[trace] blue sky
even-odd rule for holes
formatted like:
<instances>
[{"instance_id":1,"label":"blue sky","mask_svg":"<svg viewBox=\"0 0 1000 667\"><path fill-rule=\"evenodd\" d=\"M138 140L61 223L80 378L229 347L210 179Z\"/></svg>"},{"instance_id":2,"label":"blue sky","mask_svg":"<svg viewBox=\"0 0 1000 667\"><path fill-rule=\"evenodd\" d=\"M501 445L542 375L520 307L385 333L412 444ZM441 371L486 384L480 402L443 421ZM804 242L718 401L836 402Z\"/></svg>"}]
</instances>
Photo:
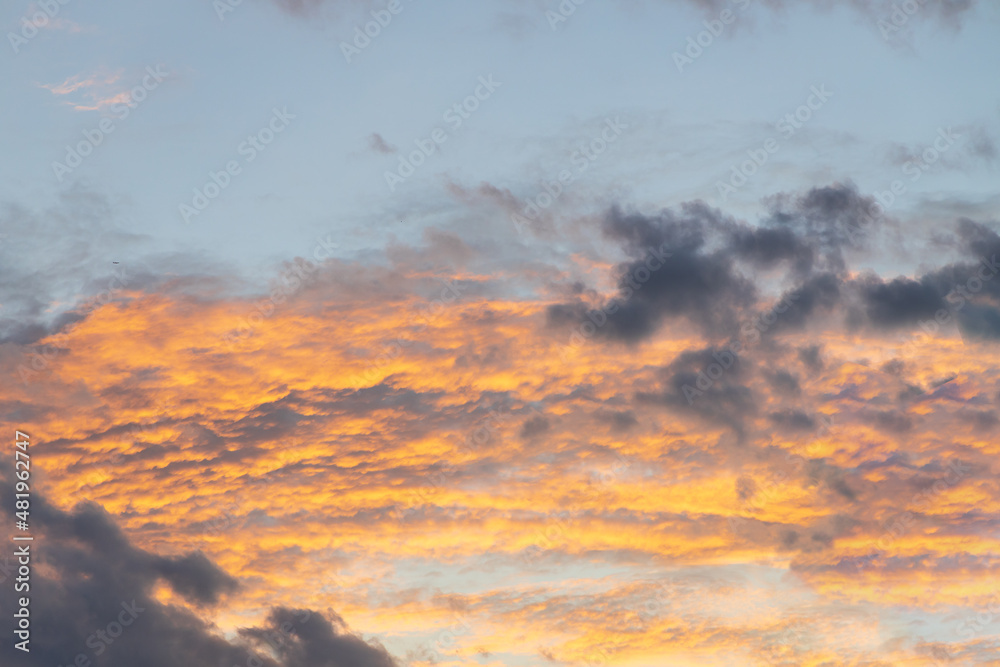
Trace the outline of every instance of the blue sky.
<instances>
[{"instance_id":1,"label":"blue sky","mask_svg":"<svg viewBox=\"0 0 1000 667\"><path fill-rule=\"evenodd\" d=\"M116 200L122 227L145 237L158 251L205 249L246 269L308 251L317 234L335 233L345 254L382 245L390 234L410 239L423 222L455 214L446 187L448 181L471 187L485 181L526 197L568 164L574 145L591 138L607 117L632 119L624 139L580 178L590 199L625 190L641 204L668 206L699 197L754 220L762 197L817 182L852 179L864 193L887 188L901 171L888 157L894 146L921 148L933 143L939 128L962 128L992 136L1000 123L1000 90L985 84L1000 64L995 38L998 9L980 4L958 29L933 19L929 8L910 19L911 34L884 40L873 16L841 7L829 12L801 6L775 13L760 3L732 7L736 20L680 73L672 58L720 12L686 3L586 3L553 31L541 2L425 3L403 0L401 13L348 65L339 47L367 17L366 7L322 7L309 17L292 15L266 2L245 2L219 18L210 3L184 2L167 5L70 2L56 16L66 26L47 29L2 62L4 86L19 103L4 106L4 144L3 197L39 209L78 187ZM390 193L383 174L397 166L398 156L371 151L368 138L375 133L405 152L440 126L445 110L474 91L479 76L492 74L501 86L406 183ZM110 110L77 110L90 99L104 99L138 85L147 66L160 66L171 73L77 170L58 182L51 166ZM898 204L902 215L924 198L945 198L958 193L994 211L995 161L964 154L961 141L947 166L938 163ZM266 125L275 106L294 114L292 125L188 228L176 209L237 153L240 142ZM780 138L781 148L747 185L723 203L716 184L769 137ZM785 140L775 123L807 101L812 86L825 86L834 94L794 136ZM115 78L60 95L45 89L72 79ZM27 9L10 4L2 19L12 30Z\"/></svg>"}]
</instances>

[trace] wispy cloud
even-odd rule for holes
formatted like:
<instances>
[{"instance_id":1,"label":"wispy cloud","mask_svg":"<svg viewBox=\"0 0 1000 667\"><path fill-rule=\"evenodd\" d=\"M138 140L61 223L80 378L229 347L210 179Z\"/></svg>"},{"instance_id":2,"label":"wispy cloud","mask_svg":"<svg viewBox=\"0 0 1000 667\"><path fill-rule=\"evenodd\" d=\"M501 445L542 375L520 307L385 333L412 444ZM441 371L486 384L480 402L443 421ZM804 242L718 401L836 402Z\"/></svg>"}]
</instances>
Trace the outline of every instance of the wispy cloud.
<instances>
[{"instance_id":1,"label":"wispy cloud","mask_svg":"<svg viewBox=\"0 0 1000 667\"><path fill-rule=\"evenodd\" d=\"M88 75L80 74L72 76L57 84L37 84L42 88L48 90L54 95L61 97L69 96L77 99L62 100L63 104L71 105L75 110L84 111L101 110L114 104L126 102L129 98L129 91L121 91L119 83L122 79L125 70L119 70L112 73L93 73Z\"/></svg>"}]
</instances>

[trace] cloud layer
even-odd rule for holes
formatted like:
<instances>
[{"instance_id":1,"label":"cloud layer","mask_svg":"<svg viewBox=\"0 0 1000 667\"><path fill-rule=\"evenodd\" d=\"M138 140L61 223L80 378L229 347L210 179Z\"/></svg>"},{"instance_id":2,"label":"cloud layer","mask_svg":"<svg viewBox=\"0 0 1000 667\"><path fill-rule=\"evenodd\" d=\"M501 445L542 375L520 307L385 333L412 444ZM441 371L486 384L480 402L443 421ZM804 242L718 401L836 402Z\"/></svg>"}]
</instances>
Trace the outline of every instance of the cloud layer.
<instances>
[{"instance_id":1,"label":"cloud layer","mask_svg":"<svg viewBox=\"0 0 1000 667\"><path fill-rule=\"evenodd\" d=\"M147 610L97 664L245 664L254 649L267 665L392 664L389 651L415 665L507 664L512 660L673 660L678 664L749 664L753 661L933 664L933 655L995 660L995 646L954 628L996 601L995 453L990 435L998 424L997 284L987 271L1000 246L995 222L960 219L935 241L939 259L912 275L883 275L855 266L884 249L898 225L848 182L775 196L756 225L698 202L649 213L618 203L572 229L587 252L569 251L516 276L494 272L494 250L473 234L428 231L424 245L393 244L378 260L289 261L271 294L239 297L218 281L199 291L185 277L137 282L83 313L42 327L43 312L20 319L2 346L4 412L44 441L45 490L55 505L39 505L48 540L38 582L39 656L58 664L87 649L86 639L131 600ZM284 644L268 649L260 642L289 623ZM733 598L757 604L733 615ZM337 613L365 634L351 634Z\"/></svg>"}]
</instances>

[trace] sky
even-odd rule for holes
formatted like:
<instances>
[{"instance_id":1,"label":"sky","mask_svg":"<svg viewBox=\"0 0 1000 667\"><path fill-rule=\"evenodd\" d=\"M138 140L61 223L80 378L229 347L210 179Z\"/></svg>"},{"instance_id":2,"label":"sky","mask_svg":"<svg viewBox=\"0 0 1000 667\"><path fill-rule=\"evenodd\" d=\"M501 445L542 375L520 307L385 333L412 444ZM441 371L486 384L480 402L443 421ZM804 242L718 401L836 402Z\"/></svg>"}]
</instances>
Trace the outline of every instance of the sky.
<instances>
[{"instance_id":1,"label":"sky","mask_svg":"<svg viewBox=\"0 0 1000 667\"><path fill-rule=\"evenodd\" d=\"M919 666L1000 664L1000 448L1000 164L1000 5L984 0L211 0L164 3L73 0L12 1L0 9L0 374L0 405L8 433L0 473L3 498L16 498L15 431L30 434L31 590L18 593L14 546L0 554L1 665L194 667ZM18 649L14 614L30 593L30 653ZM0 513L8 536L20 534L10 499Z\"/></svg>"}]
</instances>

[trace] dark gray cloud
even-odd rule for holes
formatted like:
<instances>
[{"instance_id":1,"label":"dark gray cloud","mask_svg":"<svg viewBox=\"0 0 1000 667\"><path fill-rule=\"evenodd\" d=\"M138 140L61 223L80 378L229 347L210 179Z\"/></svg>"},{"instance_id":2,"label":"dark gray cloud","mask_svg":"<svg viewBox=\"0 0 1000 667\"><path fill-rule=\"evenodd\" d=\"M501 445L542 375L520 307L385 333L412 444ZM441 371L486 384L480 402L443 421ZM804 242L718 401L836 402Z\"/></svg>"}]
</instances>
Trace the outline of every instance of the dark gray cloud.
<instances>
[{"instance_id":1,"label":"dark gray cloud","mask_svg":"<svg viewBox=\"0 0 1000 667\"><path fill-rule=\"evenodd\" d=\"M546 432L550 429L551 425L549 421L546 417L539 415L528 419L523 424L520 431L520 438L529 439Z\"/></svg>"},{"instance_id":2,"label":"dark gray cloud","mask_svg":"<svg viewBox=\"0 0 1000 667\"><path fill-rule=\"evenodd\" d=\"M765 373L765 377L771 387L776 393L787 396L795 396L801 394L801 386L798 377L791 373L785 370L778 370L774 372Z\"/></svg>"},{"instance_id":3,"label":"dark gray cloud","mask_svg":"<svg viewBox=\"0 0 1000 667\"><path fill-rule=\"evenodd\" d=\"M334 614L332 622L315 612L303 609L276 608L269 614L266 627L242 629L239 634L261 649L268 647L276 653L280 667L397 667L397 664L383 647L372 645L349 633L342 618ZM286 634L281 631L282 627L291 629Z\"/></svg>"},{"instance_id":4,"label":"dark gray cloud","mask_svg":"<svg viewBox=\"0 0 1000 667\"><path fill-rule=\"evenodd\" d=\"M801 195L781 194L767 198L767 215L753 226L697 201L648 215L614 206L602 218L601 229L630 259L615 267L618 293L601 303L595 299L596 292L586 287L562 290L570 299L547 307L547 323L553 327L592 327L595 338L634 344L653 336L667 322L682 318L699 329L710 342L735 338L743 325L753 326L766 304L781 305L780 314L767 328L768 335L804 328L820 317L843 316L850 328L890 330L921 325L936 318L956 322L964 335L982 339L1000 339L1000 280L996 280L1000 238L991 225L960 218L944 245L971 259L928 269L923 275L884 278L873 272L853 276L848 263L859 253L875 247L882 229L895 227L896 222L880 214L874 199L861 195L850 181L811 189ZM818 367L818 350L808 365Z\"/></svg>"},{"instance_id":5,"label":"dark gray cloud","mask_svg":"<svg viewBox=\"0 0 1000 667\"><path fill-rule=\"evenodd\" d=\"M817 424L814 418L807 414L797 410L785 410L771 413L768 418L772 423L781 428L788 431L811 431L816 429Z\"/></svg>"},{"instance_id":6,"label":"dark gray cloud","mask_svg":"<svg viewBox=\"0 0 1000 667\"><path fill-rule=\"evenodd\" d=\"M887 433L905 433L911 430L913 426L913 420L910 415L896 411L888 411L884 412L876 412L867 414L867 419L877 428Z\"/></svg>"},{"instance_id":7,"label":"dark gray cloud","mask_svg":"<svg viewBox=\"0 0 1000 667\"><path fill-rule=\"evenodd\" d=\"M516 38L521 38L533 26L547 27L546 21L535 18L543 15L546 10L558 10L560 0L498 0L496 26ZM898 0L806 0L805 4L810 4L817 9L827 11L837 7L849 7L872 21L873 29L877 30L875 22L879 20L890 21ZM316 15L321 8L327 7L335 11L347 8L359 8L364 9L385 6L375 0L272 0L278 7L294 15L306 17ZM921 4L921 15L956 29L978 4L978 0L937 0ZM718 18L720 12L727 9L735 11L745 7L737 7L733 0L682 0L687 4L701 10L706 18ZM802 3L789 0L753 0L752 6L759 5L775 13L784 13ZM899 33L907 35L912 31L912 20ZM682 4L677 0L648 0L659 3ZM620 0L619 4L624 8L629 6L634 0Z\"/></svg>"},{"instance_id":8,"label":"dark gray cloud","mask_svg":"<svg viewBox=\"0 0 1000 667\"><path fill-rule=\"evenodd\" d=\"M779 195L768 199L769 212L760 225L751 226L699 201L682 204L678 211L668 209L652 215L611 207L601 223L605 236L619 243L631 260L616 266L619 294L597 307L589 306L580 298L550 307L547 318L553 326L592 322L600 338L635 343L652 336L666 319L685 318L715 340L736 334L740 323L748 321L764 294L758 285L761 275L779 273L791 284L783 296L794 305L778 319L777 328L802 328L811 318L834 307L840 300L846 265L842 252L857 245L860 229L869 232L885 222L871 216L873 200L860 195L851 183L812 189L801 196Z\"/></svg>"},{"instance_id":9,"label":"dark gray cloud","mask_svg":"<svg viewBox=\"0 0 1000 667\"><path fill-rule=\"evenodd\" d=\"M957 249L972 260L945 265L914 278L902 276L887 280L870 273L852 281L847 287L858 300L858 305L850 310L849 319L854 325L863 324L883 329L920 326L922 330L932 333L941 325L956 323L964 336L981 339L999 339L1000 333L1000 237L990 226L961 218L956 224L953 237Z\"/></svg>"},{"instance_id":10,"label":"dark gray cloud","mask_svg":"<svg viewBox=\"0 0 1000 667\"><path fill-rule=\"evenodd\" d=\"M893 221L881 214L875 198L861 195L853 182L846 182L813 188L802 194L779 193L765 199L769 212L764 224L776 228L787 227L812 246L823 261L820 270L838 273L844 269L842 250L860 245L862 239Z\"/></svg>"},{"instance_id":11,"label":"dark gray cloud","mask_svg":"<svg viewBox=\"0 0 1000 667\"><path fill-rule=\"evenodd\" d=\"M652 335L665 318L684 317L709 331L732 330L738 323L738 314L757 302L757 292L753 283L737 271L730 248L713 247L710 242L719 229L732 228L736 223L700 202L683 204L680 212L665 210L653 216L612 208L605 217L602 228L606 236L620 243L624 251L634 259L617 266L619 295L597 309L589 309L580 301L552 306L548 312L550 323L557 325L575 319L598 323L598 335L609 339L635 343Z\"/></svg>"},{"instance_id":12,"label":"dark gray cloud","mask_svg":"<svg viewBox=\"0 0 1000 667\"><path fill-rule=\"evenodd\" d=\"M770 330L774 331L802 329L813 317L830 311L839 304L842 294L840 277L831 273L824 273L809 277L800 285L781 295L779 302L787 303L791 306L778 317Z\"/></svg>"},{"instance_id":13,"label":"dark gray cloud","mask_svg":"<svg viewBox=\"0 0 1000 667\"><path fill-rule=\"evenodd\" d=\"M14 611L19 607L14 592L8 588L0 598L0 629L8 639L2 663L14 667L48 667L73 664L81 655L95 667L218 667L245 666L273 667L397 667L383 647L370 645L349 632L339 616L332 622L316 611L273 609L264 627L241 630L242 641L225 641L210 623L188 609L159 602L153 595L153 586L162 581L197 609L217 604L241 586L200 552L167 558L133 546L108 513L94 503L79 504L71 513L57 509L35 490L32 495L32 520L36 541L30 543L31 563L30 589L17 594L30 597L30 653L13 650ZM9 479L0 480L0 494L13 498L14 490Z\"/></svg>"},{"instance_id":14,"label":"dark gray cloud","mask_svg":"<svg viewBox=\"0 0 1000 667\"><path fill-rule=\"evenodd\" d=\"M798 350L798 359L808 368L815 371L822 370L823 366L822 355L822 347L818 345L805 347Z\"/></svg>"},{"instance_id":15,"label":"dark gray cloud","mask_svg":"<svg viewBox=\"0 0 1000 667\"><path fill-rule=\"evenodd\" d=\"M902 277L886 282L873 273L856 282L865 310L865 315L871 323L888 328L903 325L911 325L921 319L932 318L936 312L945 306L944 296L933 282L926 277L920 281Z\"/></svg>"},{"instance_id":16,"label":"dark gray cloud","mask_svg":"<svg viewBox=\"0 0 1000 667\"><path fill-rule=\"evenodd\" d=\"M1000 309L993 307L970 305L958 317L959 329L964 337L977 339L1000 340Z\"/></svg>"},{"instance_id":17,"label":"dark gray cloud","mask_svg":"<svg viewBox=\"0 0 1000 667\"><path fill-rule=\"evenodd\" d=\"M741 438L746 433L746 421L758 413L760 396L743 383L749 373L742 361L734 357L727 348L707 348L699 350L685 351L660 371L662 379L661 385L657 391L642 390L635 393L638 403L660 405L679 413L693 415L712 425L725 425ZM720 379L709 382L704 370L714 364L725 364L728 368ZM693 395L692 390L697 390L701 394Z\"/></svg>"},{"instance_id":18,"label":"dark gray cloud","mask_svg":"<svg viewBox=\"0 0 1000 667\"><path fill-rule=\"evenodd\" d=\"M634 412L630 410L624 410L622 411L614 411L610 412L602 411L598 412L595 416L601 421L607 422L611 427L613 433L623 433L631 430L636 427L639 423Z\"/></svg>"},{"instance_id":19,"label":"dark gray cloud","mask_svg":"<svg viewBox=\"0 0 1000 667\"><path fill-rule=\"evenodd\" d=\"M872 19L890 20L895 8L900 4L897 0L808 0L804 3L790 0L757 0L757 3L773 11L783 12L800 4L811 4L818 9L826 11L839 7L847 7L855 10ZM925 2L920 5L920 11L930 18L940 21L949 26L957 27L970 11L978 5L978 0L942 0L938 2ZM701 8L709 15L716 15L724 9L732 9L734 0L686 0Z\"/></svg>"}]
</instances>

